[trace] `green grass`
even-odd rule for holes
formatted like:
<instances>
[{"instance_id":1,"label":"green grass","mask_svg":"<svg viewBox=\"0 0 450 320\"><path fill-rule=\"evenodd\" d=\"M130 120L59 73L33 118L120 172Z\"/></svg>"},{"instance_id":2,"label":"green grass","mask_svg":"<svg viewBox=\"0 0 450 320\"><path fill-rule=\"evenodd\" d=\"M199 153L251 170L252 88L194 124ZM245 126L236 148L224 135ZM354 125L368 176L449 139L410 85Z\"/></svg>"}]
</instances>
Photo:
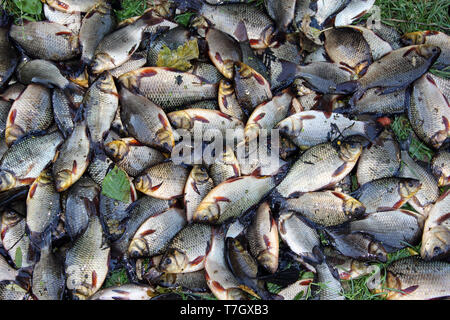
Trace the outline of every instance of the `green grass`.
<instances>
[{"instance_id":1,"label":"green grass","mask_svg":"<svg viewBox=\"0 0 450 320\"><path fill-rule=\"evenodd\" d=\"M402 116L397 116L391 125L391 128L400 142L405 142L411 135L412 137L410 143L409 150L409 154L415 159L425 162L429 162L434 155L434 151L428 147L421 141L416 138L410 123L408 119L405 115L400 115Z\"/></svg>"},{"instance_id":2,"label":"green grass","mask_svg":"<svg viewBox=\"0 0 450 320\"><path fill-rule=\"evenodd\" d=\"M118 269L111 272L109 276L107 278L102 288L107 288L115 286L118 286L129 283L129 281L125 268L121 268L123 269Z\"/></svg>"},{"instance_id":3,"label":"green grass","mask_svg":"<svg viewBox=\"0 0 450 320\"><path fill-rule=\"evenodd\" d=\"M448 10L450 3L448 0L378 0L374 3L381 8L381 17L383 22L396 28L402 33L424 30L434 30L448 33L450 30L450 18L448 14Z\"/></svg>"},{"instance_id":4,"label":"green grass","mask_svg":"<svg viewBox=\"0 0 450 320\"><path fill-rule=\"evenodd\" d=\"M120 10L115 10L116 15L118 20L121 21L134 17L142 15L147 8L147 1L137 0L122 0L122 9Z\"/></svg>"}]
</instances>

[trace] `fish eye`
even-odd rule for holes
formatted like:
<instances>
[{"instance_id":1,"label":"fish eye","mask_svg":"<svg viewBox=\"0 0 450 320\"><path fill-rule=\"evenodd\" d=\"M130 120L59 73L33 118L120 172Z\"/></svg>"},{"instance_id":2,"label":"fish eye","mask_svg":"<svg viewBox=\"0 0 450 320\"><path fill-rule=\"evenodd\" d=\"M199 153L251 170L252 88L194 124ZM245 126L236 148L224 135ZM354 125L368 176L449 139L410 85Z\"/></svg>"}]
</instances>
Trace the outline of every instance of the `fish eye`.
<instances>
[{"instance_id":1,"label":"fish eye","mask_svg":"<svg viewBox=\"0 0 450 320\"><path fill-rule=\"evenodd\" d=\"M168 258L164 261L166 261L166 264L171 264L172 262L171 258Z\"/></svg>"}]
</instances>

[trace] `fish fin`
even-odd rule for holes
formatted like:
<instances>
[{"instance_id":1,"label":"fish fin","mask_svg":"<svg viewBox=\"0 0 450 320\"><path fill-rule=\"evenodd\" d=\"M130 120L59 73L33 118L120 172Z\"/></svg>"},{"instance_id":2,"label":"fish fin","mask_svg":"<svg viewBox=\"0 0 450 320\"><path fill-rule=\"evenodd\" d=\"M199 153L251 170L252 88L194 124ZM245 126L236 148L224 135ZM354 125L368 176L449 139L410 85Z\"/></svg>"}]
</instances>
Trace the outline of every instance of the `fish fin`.
<instances>
[{"instance_id":1,"label":"fish fin","mask_svg":"<svg viewBox=\"0 0 450 320\"><path fill-rule=\"evenodd\" d=\"M238 24L234 33L234 35L238 41L242 43L243 42L249 41L248 36L247 28L246 27L244 21L241 20Z\"/></svg>"},{"instance_id":2,"label":"fish fin","mask_svg":"<svg viewBox=\"0 0 450 320\"><path fill-rule=\"evenodd\" d=\"M145 23L148 25L155 25L161 23L165 19L161 17L152 10L149 10L145 13L144 13L140 19Z\"/></svg>"},{"instance_id":3,"label":"fish fin","mask_svg":"<svg viewBox=\"0 0 450 320\"><path fill-rule=\"evenodd\" d=\"M351 80L346 82L341 83L336 86L335 94L352 94L352 93L356 94L360 91L361 91L359 82L355 80ZM361 94L362 96L362 91Z\"/></svg>"}]
</instances>

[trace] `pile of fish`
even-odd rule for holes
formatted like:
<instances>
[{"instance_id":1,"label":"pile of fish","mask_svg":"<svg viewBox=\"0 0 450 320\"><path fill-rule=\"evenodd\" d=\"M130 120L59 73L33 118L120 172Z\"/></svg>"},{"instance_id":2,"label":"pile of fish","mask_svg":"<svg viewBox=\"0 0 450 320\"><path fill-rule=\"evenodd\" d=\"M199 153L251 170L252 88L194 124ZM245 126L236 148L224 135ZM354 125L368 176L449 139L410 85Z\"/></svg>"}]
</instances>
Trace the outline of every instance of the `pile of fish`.
<instances>
[{"instance_id":1,"label":"pile of fish","mask_svg":"<svg viewBox=\"0 0 450 320\"><path fill-rule=\"evenodd\" d=\"M0 299L176 299L180 291L197 298L207 295L220 299L345 299L343 281L372 274L374 265L387 262L392 253L421 244L415 255L393 261L380 273L387 279L370 287L390 299L436 299L450 296L450 148L449 81L428 71L449 67L450 39L444 32L426 31L402 35L391 27L370 19L365 24L355 23L373 7L375 0L266 0L262 6L243 0L150 0L144 15L118 22L112 4L105 0L45 0L45 21L17 23L5 22L0 30L0 192L1 220L0 264ZM175 148L194 149L190 141L181 138L180 129L192 133L234 130L245 132L235 146L226 145L213 162L177 163L170 157ZM237 154L238 145L247 147L266 132L280 133L276 160L268 166L260 162L246 163ZM186 71L159 64L162 51L176 51L192 41L198 45L198 54ZM409 139L399 140L389 126L399 114L407 117L414 132ZM436 153L427 164L411 156L407 149L414 138ZM119 268L126 268L129 284L104 288L105 280ZM110 196L109 188L122 190L121 197ZM190 18L188 27L178 22L180 15ZM210 146L203 141L202 151Z\"/></svg>"}]
</instances>

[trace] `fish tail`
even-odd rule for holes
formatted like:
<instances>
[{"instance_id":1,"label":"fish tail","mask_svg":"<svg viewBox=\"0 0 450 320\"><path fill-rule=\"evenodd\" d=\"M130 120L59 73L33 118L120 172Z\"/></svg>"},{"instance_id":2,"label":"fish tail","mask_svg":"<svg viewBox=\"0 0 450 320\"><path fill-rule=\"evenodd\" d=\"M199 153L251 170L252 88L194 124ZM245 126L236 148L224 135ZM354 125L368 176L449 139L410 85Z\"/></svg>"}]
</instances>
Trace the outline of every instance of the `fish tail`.
<instances>
[{"instance_id":1,"label":"fish tail","mask_svg":"<svg viewBox=\"0 0 450 320\"><path fill-rule=\"evenodd\" d=\"M361 86L357 80L351 80L338 84L334 93L337 94L352 94L361 96L362 94ZM359 92L361 92L361 95L359 95Z\"/></svg>"},{"instance_id":2,"label":"fish tail","mask_svg":"<svg viewBox=\"0 0 450 320\"><path fill-rule=\"evenodd\" d=\"M145 13L144 13L140 19L142 21L147 25L149 25L149 26L158 24L165 20L163 19L165 18L160 17L157 13L152 10L149 10Z\"/></svg>"},{"instance_id":3,"label":"fish tail","mask_svg":"<svg viewBox=\"0 0 450 320\"><path fill-rule=\"evenodd\" d=\"M367 139L371 142L373 142L380 134L384 129L383 125L378 122L369 122L365 127L365 134Z\"/></svg>"}]
</instances>

